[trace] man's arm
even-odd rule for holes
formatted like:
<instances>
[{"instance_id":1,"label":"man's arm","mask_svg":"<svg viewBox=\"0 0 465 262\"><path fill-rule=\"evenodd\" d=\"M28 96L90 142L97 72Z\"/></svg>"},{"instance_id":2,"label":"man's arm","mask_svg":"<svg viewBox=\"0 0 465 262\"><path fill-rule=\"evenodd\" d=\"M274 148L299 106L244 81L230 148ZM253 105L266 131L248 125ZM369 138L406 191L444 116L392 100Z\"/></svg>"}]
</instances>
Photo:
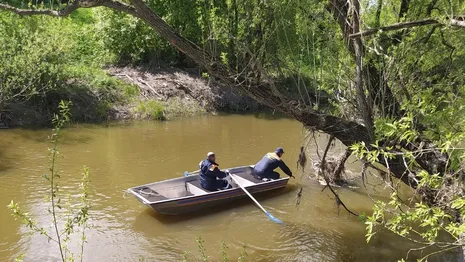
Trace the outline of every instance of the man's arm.
<instances>
[{"instance_id":1,"label":"man's arm","mask_svg":"<svg viewBox=\"0 0 465 262\"><path fill-rule=\"evenodd\" d=\"M282 161L279 161L279 166L283 171L285 173L289 176L292 177L292 173L288 166L286 165L284 161L280 160Z\"/></svg>"},{"instance_id":2,"label":"man's arm","mask_svg":"<svg viewBox=\"0 0 465 262\"><path fill-rule=\"evenodd\" d=\"M224 178L228 175L226 173L222 171L217 167L216 167L214 171L215 175L219 178Z\"/></svg>"}]
</instances>

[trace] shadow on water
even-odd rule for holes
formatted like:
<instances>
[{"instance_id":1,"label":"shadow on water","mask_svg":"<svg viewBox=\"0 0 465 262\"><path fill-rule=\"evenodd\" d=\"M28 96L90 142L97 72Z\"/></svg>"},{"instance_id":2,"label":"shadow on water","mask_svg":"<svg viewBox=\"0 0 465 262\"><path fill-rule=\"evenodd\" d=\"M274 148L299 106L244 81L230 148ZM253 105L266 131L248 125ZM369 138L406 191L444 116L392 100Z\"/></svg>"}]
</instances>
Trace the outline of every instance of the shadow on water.
<instances>
[{"instance_id":1,"label":"shadow on water","mask_svg":"<svg viewBox=\"0 0 465 262\"><path fill-rule=\"evenodd\" d=\"M0 148L0 172L2 172L12 168L13 166L11 159L6 155L4 146L3 144Z\"/></svg>"},{"instance_id":2,"label":"shadow on water","mask_svg":"<svg viewBox=\"0 0 465 262\"><path fill-rule=\"evenodd\" d=\"M15 146L15 142L10 139L4 139L6 140L0 142L0 172L2 172L10 169L14 167L14 161L13 161L17 156L13 153L7 153L12 151L9 149Z\"/></svg>"},{"instance_id":3,"label":"shadow on water","mask_svg":"<svg viewBox=\"0 0 465 262\"><path fill-rule=\"evenodd\" d=\"M180 215L167 215L156 213L153 209L148 208L142 212L136 217L134 227L137 229L138 225L145 226L148 218L155 219L164 224L174 224L204 217L211 215L216 214L227 211L229 212L235 209L248 205L253 205L252 200L247 197L242 198L232 202L227 205L223 205L217 206L210 208L197 211L192 213ZM258 201L258 202L287 194L295 190L295 185L290 185L285 188L279 190L268 192L262 193L255 197Z\"/></svg>"},{"instance_id":4,"label":"shadow on water","mask_svg":"<svg viewBox=\"0 0 465 262\"><path fill-rule=\"evenodd\" d=\"M242 113L236 112L219 112L220 117L221 116L231 116L235 115L246 116L252 116L256 118L256 119L269 120L294 119L290 117L281 113L268 109L264 109L256 112L251 113L249 112Z\"/></svg>"},{"instance_id":5,"label":"shadow on water","mask_svg":"<svg viewBox=\"0 0 465 262\"><path fill-rule=\"evenodd\" d=\"M69 128L65 128L61 134L60 144L64 145L81 144L88 144L93 140L92 135L85 134L81 130L78 134L75 132L75 127L71 127ZM33 130L29 129L17 129L18 131L14 133L21 138L18 139L26 140L30 140L39 143L45 143L49 142L49 138L52 132L52 130L48 128L38 129ZM97 130L102 127L98 126L87 125L84 127L78 127L81 128L91 129L95 128Z\"/></svg>"},{"instance_id":6,"label":"shadow on water","mask_svg":"<svg viewBox=\"0 0 465 262\"><path fill-rule=\"evenodd\" d=\"M280 113L267 110L268 111L260 111L253 114L255 118L259 119L270 120L290 119L293 119L281 113Z\"/></svg>"}]
</instances>

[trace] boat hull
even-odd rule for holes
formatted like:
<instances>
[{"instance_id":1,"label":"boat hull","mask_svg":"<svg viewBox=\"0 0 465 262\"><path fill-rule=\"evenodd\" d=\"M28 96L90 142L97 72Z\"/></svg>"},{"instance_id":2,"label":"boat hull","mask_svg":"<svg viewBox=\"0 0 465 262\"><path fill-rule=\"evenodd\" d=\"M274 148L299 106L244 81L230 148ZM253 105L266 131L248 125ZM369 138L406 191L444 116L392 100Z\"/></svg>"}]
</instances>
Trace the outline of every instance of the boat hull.
<instances>
[{"instance_id":1,"label":"boat hull","mask_svg":"<svg viewBox=\"0 0 465 262\"><path fill-rule=\"evenodd\" d=\"M161 214L178 215L197 212L198 211L232 202L247 196L243 190L239 188L235 188L233 189L225 190L218 193L210 194L199 196L194 196L184 199L174 200L160 203L146 204L149 207ZM283 180L268 184L261 184L254 186L247 187L247 190L253 195L283 188L287 186L288 179L283 179Z\"/></svg>"}]
</instances>

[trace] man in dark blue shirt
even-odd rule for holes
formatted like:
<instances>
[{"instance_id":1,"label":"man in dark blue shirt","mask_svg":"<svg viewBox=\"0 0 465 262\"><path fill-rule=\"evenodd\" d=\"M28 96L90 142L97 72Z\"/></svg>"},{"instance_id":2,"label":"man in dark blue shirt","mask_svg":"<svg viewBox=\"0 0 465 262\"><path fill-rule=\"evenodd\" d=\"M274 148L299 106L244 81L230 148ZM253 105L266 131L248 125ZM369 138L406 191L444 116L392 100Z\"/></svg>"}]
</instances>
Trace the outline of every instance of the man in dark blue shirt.
<instances>
[{"instance_id":1,"label":"man in dark blue shirt","mask_svg":"<svg viewBox=\"0 0 465 262\"><path fill-rule=\"evenodd\" d=\"M213 152L209 152L206 159L199 163L200 169L200 180L202 188L211 191L215 191L219 189L226 189L230 186L226 180L222 180L222 178L226 178L227 174L219 169L219 165L216 162L216 157Z\"/></svg>"},{"instance_id":2,"label":"man in dark blue shirt","mask_svg":"<svg viewBox=\"0 0 465 262\"><path fill-rule=\"evenodd\" d=\"M273 153L267 153L254 167L254 174L260 179L266 178L269 179L279 179L280 175L273 170L280 166L282 171L288 175L288 176L293 177L291 170L288 167L281 158L285 151L279 146Z\"/></svg>"}]
</instances>

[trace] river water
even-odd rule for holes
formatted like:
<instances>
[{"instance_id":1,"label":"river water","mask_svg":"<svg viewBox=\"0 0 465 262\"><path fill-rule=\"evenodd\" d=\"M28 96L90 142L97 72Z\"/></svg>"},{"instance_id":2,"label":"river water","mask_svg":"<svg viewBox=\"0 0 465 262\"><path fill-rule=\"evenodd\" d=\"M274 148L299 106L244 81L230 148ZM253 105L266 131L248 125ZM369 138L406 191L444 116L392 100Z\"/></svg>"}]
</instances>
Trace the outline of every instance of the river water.
<instances>
[{"instance_id":1,"label":"river water","mask_svg":"<svg viewBox=\"0 0 465 262\"><path fill-rule=\"evenodd\" d=\"M198 214L178 217L158 215L131 197L123 195L125 189L138 185L181 176L185 170L193 171L208 151L215 151L221 168L253 164L265 154L278 146L283 146L286 152L283 158L295 172L295 163L304 134L302 127L298 122L283 118L270 118L248 115L230 115L226 116L206 116L162 122L139 122L126 125L78 125L64 130L60 151L59 166L63 173L59 183L65 191L75 194L83 164L89 166L91 174L92 196L91 228L87 230L88 243L85 248L84 261L179 261L183 252L188 251L189 262L199 258L196 238L200 237L204 240L207 253L215 262L221 259L220 250L223 240L228 247L227 252L231 260L236 260L245 244L247 254L246 261L395 261L403 257L412 245L388 233L382 233L366 244L364 224L336 207L333 196L327 190L321 192L322 186L299 173L296 180L291 180L287 188L258 198L265 208L286 223L282 225L274 224L247 199ZM46 184L41 177L47 170L47 149L50 145L47 140L50 130L0 130L0 261L11 261L20 254L25 254L25 261L56 261L58 257L55 244L42 236L32 235L11 216L6 206L13 199L36 217L40 225L48 226L50 221L44 199ZM358 212L370 212L372 202L366 196L363 189L339 189L342 198L349 207ZM296 192L302 184L304 188L301 204L296 208ZM349 160L349 169L355 172L359 171L359 164Z\"/></svg>"}]
</instances>

